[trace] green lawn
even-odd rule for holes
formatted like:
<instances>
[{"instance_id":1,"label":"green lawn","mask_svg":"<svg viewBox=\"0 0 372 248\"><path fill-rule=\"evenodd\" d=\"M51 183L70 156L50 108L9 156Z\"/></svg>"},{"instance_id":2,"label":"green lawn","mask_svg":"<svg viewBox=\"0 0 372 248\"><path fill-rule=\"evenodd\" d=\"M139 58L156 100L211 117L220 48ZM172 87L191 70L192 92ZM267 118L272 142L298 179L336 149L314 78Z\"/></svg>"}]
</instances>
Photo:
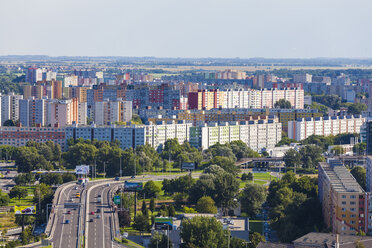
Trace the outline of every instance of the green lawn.
<instances>
[{"instance_id":1,"label":"green lawn","mask_svg":"<svg viewBox=\"0 0 372 248\"><path fill-rule=\"evenodd\" d=\"M23 199L18 200L18 198L16 198L10 199L8 206L13 206L18 205L22 206L33 205L33 200L34 188L32 185L31 187L25 186L20 186L23 188L27 188L28 194L29 195L25 198L21 198Z\"/></svg>"}]
</instances>

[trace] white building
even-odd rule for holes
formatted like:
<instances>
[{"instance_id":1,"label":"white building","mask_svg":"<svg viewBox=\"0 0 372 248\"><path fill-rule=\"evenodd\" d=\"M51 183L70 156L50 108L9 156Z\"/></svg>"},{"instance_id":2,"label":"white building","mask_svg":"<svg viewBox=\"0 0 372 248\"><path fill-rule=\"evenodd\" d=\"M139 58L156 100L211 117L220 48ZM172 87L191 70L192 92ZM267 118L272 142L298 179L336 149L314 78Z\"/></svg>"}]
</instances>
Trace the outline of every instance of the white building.
<instances>
[{"instance_id":1,"label":"white building","mask_svg":"<svg viewBox=\"0 0 372 248\"><path fill-rule=\"evenodd\" d=\"M10 120L16 121L19 120L19 100L23 99L23 95L16 95L13 93L9 93L11 94L1 96L1 125L3 125L5 121Z\"/></svg>"},{"instance_id":2,"label":"white building","mask_svg":"<svg viewBox=\"0 0 372 248\"><path fill-rule=\"evenodd\" d=\"M207 126L207 125L196 127L190 127L190 144L196 147L200 147L203 149L207 149L217 143L224 144L233 141L240 140L247 144L252 149L256 151L261 152L264 148L269 149L274 147L281 139L281 132L282 126L275 118L270 120L262 120L238 122L225 123L220 125L215 124Z\"/></svg>"},{"instance_id":3,"label":"white building","mask_svg":"<svg viewBox=\"0 0 372 248\"><path fill-rule=\"evenodd\" d=\"M111 142L116 140L120 142L121 149L134 148L139 145L149 144L156 149L160 149L165 142L169 139L177 138L180 144L183 144L184 142L189 140L189 131L192 124L179 121L178 123L172 122L168 123L160 122L155 125L151 123L147 125L141 125L119 126L115 125L98 127L95 124L90 126L81 126L75 125L66 127L66 141L71 138L75 140L81 138L87 140L91 140L107 141Z\"/></svg>"},{"instance_id":4,"label":"white building","mask_svg":"<svg viewBox=\"0 0 372 248\"><path fill-rule=\"evenodd\" d=\"M312 81L312 75L310 74L305 73L303 74L295 74L294 77L294 82L297 83L311 83Z\"/></svg>"},{"instance_id":5,"label":"white building","mask_svg":"<svg viewBox=\"0 0 372 248\"><path fill-rule=\"evenodd\" d=\"M307 138L312 135L318 135L322 136L335 135L345 133L360 133L360 129L364 122L365 122L365 118L358 116L342 116L340 117L336 116L318 117L313 118L311 117L298 119L297 121L288 121L288 137L295 140L299 141Z\"/></svg>"},{"instance_id":6,"label":"white building","mask_svg":"<svg viewBox=\"0 0 372 248\"><path fill-rule=\"evenodd\" d=\"M107 123L124 122L129 122L132 118L132 101L124 101L120 99L116 101L110 101L107 99L103 100L105 101L99 102L95 102L94 105L94 113L93 111L94 120L95 124L100 125L107 125Z\"/></svg>"}]
</instances>

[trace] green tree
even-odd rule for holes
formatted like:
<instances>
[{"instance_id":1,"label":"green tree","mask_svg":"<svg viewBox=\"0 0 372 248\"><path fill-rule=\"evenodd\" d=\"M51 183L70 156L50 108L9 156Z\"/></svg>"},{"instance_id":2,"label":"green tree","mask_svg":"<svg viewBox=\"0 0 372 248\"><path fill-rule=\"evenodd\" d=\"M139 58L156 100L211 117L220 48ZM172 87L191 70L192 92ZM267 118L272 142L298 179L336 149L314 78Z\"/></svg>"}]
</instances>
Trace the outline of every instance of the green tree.
<instances>
[{"instance_id":1,"label":"green tree","mask_svg":"<svg viewBox=\"0 0 372 248\"><path fill-rule=\"evenodd\" d=\"M61 185L63 183L63 179L61 174L53 173L49 173L41 176L40 182L49 185Z\"/></svg>"},{"instance_id":2,"label":"green tree","mask_svg":"<svg viewBox=\"0 0 372 248\"><path fill-rule=\"evenodd\" d=\"M356 246L354 247L359 248L365 248L365 246L359 239L355 244Z\"/></svg>"},{"instance_id":3,"label":"green tree","mask_svg":"<svg viewBox=\"0 0 372 248\"><path fill-rule=\"evenodd\" d=\"M130 226L131 221L131 217L129 211L127 210L120 210L122 211L118 211L119 225L121 227L126 227Z\"/></svg>"},{"instance_id":4,"label":"green tree","mask_svg":"<svg viewBox=\"0 0 372 248\"><path fill-rule=\"evenodd\" d=\"M3 125L4 126L16 126L15 122L12 120L9 119L5 121Z\"/></svg>"},{"instance_id":5,"label":"green tree","mask_svg":"<svg viewBox=\"0 0 372 248\"><path fill-rule=\"evenodd\" d=\"M168 208L168 214L170 217L174 217L176 213L175 209L173 205L170 205Z\"/></svg>"},{"instance_id":6,"label":"green tree","mask_svg":"<svg viewBox=\"0 0 372 248\"><path fill-rule=\"evenodd\" d=\"M264 186L253 184L247 184L241 194L240 199L242 207L242 209L249 217L253 217L258 214L261 210L262 208L262 204L266 201L267 193L267 192Z\"/></svg>"},{"instance_id":7,"label":"green tree","mask_svg":"<svg viewBox=\"0 0 372 248\"><path fill-rule=\"evenodd\" d=\"M160 232L154 232L150 240L149 248L173 248L173 245L171 241L169 240L168 239L167 235L159 233Z\"/></svg>"},{"instance_id":8,"label":"green tree","mask_svg":"<svg viewBox=\"0 0 372 248\"><path fill-rule=\"evenodd\" d=\"M155 210L155 205L156 207L155 200L154 198L151 198L149 206L150 211L153 213Z\"/></svg>"},{"instance_id":9,"label":"green tree","mask_svg":"<svg viewBox=\"0 0 372 248\"><path fill-rule=\"evenodd\" d=\"M150 226L149 223L149 219L147 215L139 214L134 218L134 221L132 225L134 229L138 230L139 231L143 231L141 232L147 231L145 232L149 231Z\"/></svg>"},{"instance_id":10,"label":"green tree","mask_svg":"<svg viewBox=\"0 0 372 248\"><path fill-rule=\"evenodd\" d=\"M234 141L230 142L229 146L234 154L237 160L239 160L243 158L255 157L259 157L259 154L247 146L247 144L240 140L236 140L238 141Z\"/></svg>"},{"instance_id":11,"label":"green tree","mask_svg":"<svg viewBox=\"0 0 372 248\"><path fill-rule=\"evenodd\" d=\"M366 169L363 167L359 166L355 166L350 172L359 184L365 191L366 189Z\"/></svg>"},{"instance_id":12,"label":"green tree","mask_svg":"<svg viewBox=\"0 0 372 248\"><path fill-rule=\"evenodd\" d=\"M186 247L203 247L214 248L227 247L227 240L226 236L231 234L227 231L223 230L222 223L215 218L203 217L193 217L195 218L184 220L183 222L181 231L180 235Z\"/></svg>"},{"instance_id":13,"label":"green tree","mask_svg":"<svg viewBox=\"0 0 372 248\"><path fill-rule=\"evenodd\" d=\"M266 242L265 237L260 234L256 232L254 232L254 233L250 235L250 239L249 248L256 248L260 242Z\"/></svg>"},{"instance_id":14,"label":"green tree","mask_svg":"<svg viewBox=\"0 0 372 248\"><path fill-rule=\"evenodd\" d=\"M200 213L209 213L216 214L217 212L217 208L214 201L211 197L207 196L203 196L205 197L201 197L197 202L196 206L196 210Z\"/></svg>"},{"instance_id":15,"label":"green tree","mask_svg":"<svg viewBox=\"0 0 372 248\"><path fill-rule=\"evenodd\" d=\"M281 99L275 103L274 106L275 108L286 109L290 109L292 107L290 102L284 99Z\"/></svg>"},{"instance_id":16,"label":"green tree","mask_svg":"<svg viewBox=\"0 0 372 248\"><path fill-rule=\"evenodd\" d=\"M285 145L290 145L292 143L299 143L296 140L288 138L289 137L285 136L274 146L279 147Z\"/></svg>"},{"instance_id":17,"label":"green tree","mask_svg":"<svg viewBox=\"0 0 372 248\"><path fill-rule=\"evenodd\" d=\"M239 170L235 163L235 162L232 158L228 157L220 156L216 156L211 160L210 160L208 164L211 165L217 165L219 166L227 172L235 175L237 174Z\"/></svg>"},{"instance_id":18,"label":"green tree","mask_svg":"<svg viewBox=\"0 0 372 248\"><path fill-rule=\"evenodd\" d=\"M295 150L293 149L289 149L285 154L283 158L284 161L286 166L289 167L297 167L301 165L301 154Z\"/></svg>"},{"instance_id":19,"label":"green tree","mask_svg":"<svg viewBox=\"0 0 372 248\"><path fill-rule=\"evenodd\" d=\"M178 193L184 193L188 192L191 187L195 182L197 180L193 179L190 175L184 175L186 176L181 176L177 178L168 180L169 179L164 179L162 185L163 185L162 188L166 194L173 195L171 194Z\"/></svg>"},{"instance_id":20,"label":"green tree","mask_svg":"<svg viewBox=\"0 0 372 248\"><path fill-rule=\"evenodd\" d=\"M29 173L22 173L20 174L19 174L13 179L16 184L16 185L23 186L31 184L35 182L35 176L33 174Z\"/></svg>"},{"instance_id":21,"label":"green tree","mask_svg":"<svg viewBox=\"0 0 372 248\"><path fill-rule=\"evenodd\" d=\"M94 145L85 143L78 143L68 148L67 152L62 155L63 159L66 161L68 168L73 168L77 165L82 164L94 164L94 160L97 154L98 150Z\"/></svg>"},{"instance_id":22,"label":"green tree","mask_svg":"<svg viewBox=\"0 0 372 248\"><path fill-rule=\"evenodd\" d=\"M336 145L338 146L334 146L331 151L333 154L338 155L344 154L344 150L342 146Z\"/></svg>"},{"instance_id":23,"label":"green tree","mask_svg":"<svg viewBox=\"0 0 372 248\"><path fill-rule=\"evenodd\" d=\"M299 152L302 156L301 161L303 165L304 168L315 168L317 167L319 162L324 161L324 157L322 155L322 148L316 145L307 145L303 147L302 147Z\"/></svg>"},{"instance_id":24,"label":"green tree","mask_svg":"<svg viewBox=\"0 0 372 248\"><path fill-rule=\"evenodd\" d=\"M7 206L9 204L10 200L10 198L8 194L7 193L3 193L1 189L0 191L0 206Z\"/></svg>"},{"instance_id":25,"label":"green tree","mask_svg":"<svg viewBox=\"0 0 372 248\"><path fill-rule=\"evenodd\" d=\"M143 200L141 210L142 214L148 216L148 212L146 204L146 202L147 201Z\"/></svg>"},{"instance_id":26,"label":"green tree","mask_svg":"<svg viewBox=\"0 0 372 248\"><path fill-rule=\"evenodd\" d=\"M347 110L348 112L348 114L353 115L358 115L362 114L362 111L366 111L367 110L367 106L366 104L358 103L351 103L353 104L349 105Z\"/></svg>"},{"instance_id":27,"label":"green tree","mask_svg":"<svg viewBox=\"0 0 372 248\"><path fill-rule=\"evenodd\" d=\"M28 196L28 192L26 188L23 188L19 186L14 186L10 191L9 193L9 197L12 198L18 198L19 201L22 198L26 198Z\"/></svg>"},{"instance_id":28,"label":"green tree","mask_svg":"<svg viewBox=\"0 0 372 248\"><path fill-rule=\"evenodd\" d=\"M357 155L364 155L365 152L367 147L366 143L362 142L362 143L355 144L353 147L353 153Z\"/></svg>"},{"instance_id":29,"label":"green tree","mask_svg":"<svg viewBox=\"0 0 372 248\"><path fill-rule=\"evenodd\" d=\"M161 190L154 182L150 180L144 186L143 190L141 191L141 195L143 195L147 198L153 198L155 197L159 194Z\"/></svg>"}]
</instances>

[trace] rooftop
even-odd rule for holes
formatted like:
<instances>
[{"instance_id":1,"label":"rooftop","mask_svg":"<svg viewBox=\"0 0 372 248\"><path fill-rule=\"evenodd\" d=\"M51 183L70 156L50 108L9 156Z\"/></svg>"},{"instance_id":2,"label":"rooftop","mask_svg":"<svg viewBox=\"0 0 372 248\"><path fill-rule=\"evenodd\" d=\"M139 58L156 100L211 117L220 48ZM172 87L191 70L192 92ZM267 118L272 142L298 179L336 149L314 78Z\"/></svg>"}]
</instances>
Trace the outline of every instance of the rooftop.
<instances>
[{"instance_id":1,"label":"rooftop","mask_svg":"<svg viewBox=\"0 0 372 248\"><path fill-rule=\"evenodd\" d=\"M332 159L334 160L329 160L327 164L327 162L320 162L319 164L323 169L329 179L331 184L334 191L339 192L356 192L363 193L364 191L355 179L350 173L340 160Z\"/></svg>"}]
</instances>

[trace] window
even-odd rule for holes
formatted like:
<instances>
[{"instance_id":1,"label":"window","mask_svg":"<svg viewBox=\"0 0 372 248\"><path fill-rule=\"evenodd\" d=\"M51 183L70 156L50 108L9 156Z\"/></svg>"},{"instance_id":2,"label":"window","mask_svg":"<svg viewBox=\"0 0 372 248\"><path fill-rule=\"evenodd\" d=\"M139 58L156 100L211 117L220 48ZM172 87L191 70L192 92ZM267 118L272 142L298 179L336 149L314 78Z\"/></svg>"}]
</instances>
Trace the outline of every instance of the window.
<instances>
[{"instance_id":1,"label":"window","mask_svg":"<svg viewBox=\"0 0 372 248\"><path fill-rule=\"evenodd\" d=\"M346 195L342 195L342 199L345 199L346 197Z\"/></svg>"},{"instance_id":2,"label":"window","mask_svg":"<svg viewBox=\"0 0 372 248\"><path fill-rule=\"evenodd\" d=\"M350 211L355 211L355 208L350 208Z\"/></svg>"},{"instance_id":3,"label":"window","mask_svg":"<svg viewBox=\"0 0 372 248\"><path fill-rule=\"evenodd\" d=\"M344 201L343 200L342 205L346 205L346 201Z\"/></svg>"},{"instance_id":4,"label":"window","mask_svg":"<svg viewBox=\"0 0 372 248\"><path fill-rule=\"evenodd\" d=\"M351 199L355 199L357 197L355 195L351 195L350 197Z\"/></svg>"}]
</instances>

